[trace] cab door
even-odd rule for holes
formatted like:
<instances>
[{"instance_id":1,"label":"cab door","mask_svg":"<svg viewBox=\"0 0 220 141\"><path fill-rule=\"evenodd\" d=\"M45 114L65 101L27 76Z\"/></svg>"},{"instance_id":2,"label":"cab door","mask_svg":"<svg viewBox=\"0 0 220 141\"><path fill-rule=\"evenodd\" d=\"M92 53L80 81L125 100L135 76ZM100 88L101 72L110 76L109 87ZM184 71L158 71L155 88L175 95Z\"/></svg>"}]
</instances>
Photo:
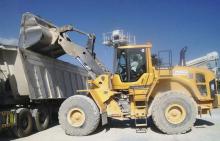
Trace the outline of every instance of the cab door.
<instances>
[{"instance_id":1,"label":"cab door","mask_svg":"<svg viewBox=\"0 0 220 141\"><path fill-rule=\"evenodd\" d=\"M118 49L117 52L117 58L115 62L116 67L115 68L115 73L112 80L113 82L113 88L116 89L127 89L131 86L134 86L147 85L151 82L148 71L147 58L147 48L127 48L123 49Z\"/></svg>"}]
</instances>

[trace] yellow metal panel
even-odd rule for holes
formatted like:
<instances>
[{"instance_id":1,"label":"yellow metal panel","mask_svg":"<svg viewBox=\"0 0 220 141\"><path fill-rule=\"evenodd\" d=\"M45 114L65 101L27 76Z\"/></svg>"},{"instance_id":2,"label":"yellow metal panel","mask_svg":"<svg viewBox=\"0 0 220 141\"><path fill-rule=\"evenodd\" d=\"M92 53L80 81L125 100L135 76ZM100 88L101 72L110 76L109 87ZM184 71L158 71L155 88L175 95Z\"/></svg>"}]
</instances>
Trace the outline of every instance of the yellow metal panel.
<instances>
[{"instance_id":1,"label":"yellow metal panel","mask_svg":"<svg viewBox=\"0 0 220 141\"><path fill-rule=\"evenodd\" d=\"M146 99L146 97L148 93L149 89L147 88L143 89L129 89L129 94L132 95L133 95L134 102L135 101L145 101Z\"/></svg>"},{"instance_id":2,"label":"yellow metal panel","mask_svg":"<svg viewBox=\"0 0 220 141\"><path fill-rule=\"evenodd\" d=\"M152 48L152 44L149 42L145 43L147 44L139 45L129 45L123 46L117 47L121 49L124 48Z\"/></svg>"},{"instance_id":3,"label":"yellow metal panel","mask_svg":"<svg viewBox=\"0 0 220 141\"><path fill-rule=\"evenodd\" d=\"M113 89L117 90L118 89L120 90L125 89L129 89L129 87L134 86L148 85L152 84L152 83L154 79L154 74L144 73L137 81L133 82L122 82L119 75L118 74L114 74L112 80L112 85Z\"/></svg>"},{"instance_id":4,"label":"yellow metal panel","mask_svg":"<svg viewBox=\"0 0 220 141\"><path fill-rule=\"evenodd\" d=\"M113 100L109 100L111 101L107 104L107 112L109 116L112 116L117 117L115 116L119 117L122 117L122 113L120 108L118 104L115 100L111 99Z\"/></svg>"}]
</instances>

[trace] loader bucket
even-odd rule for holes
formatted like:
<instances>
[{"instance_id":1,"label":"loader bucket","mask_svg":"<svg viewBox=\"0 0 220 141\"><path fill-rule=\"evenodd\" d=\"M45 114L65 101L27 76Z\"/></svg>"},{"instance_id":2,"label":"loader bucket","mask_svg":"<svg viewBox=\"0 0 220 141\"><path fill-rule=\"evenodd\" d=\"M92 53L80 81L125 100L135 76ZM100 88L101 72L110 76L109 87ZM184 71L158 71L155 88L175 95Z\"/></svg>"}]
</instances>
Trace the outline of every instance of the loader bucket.
<instances>
[{"instance_id":1,"label":"loader bucket","mask_svg":"<svg viewBox=\"0 0 220 141\"><path fill-rule=\"evenodd\" d=\"M57 44L57 38L59 33L57 32L56 31L57 27L49 22L37 16L30 13L26 13L22 15L21 25L19 39L19 47L25 48L32 51L48 56L55 58L56 58L64 54L66 54L65 53L61 47Z\"/></svg>"}]
</instances>

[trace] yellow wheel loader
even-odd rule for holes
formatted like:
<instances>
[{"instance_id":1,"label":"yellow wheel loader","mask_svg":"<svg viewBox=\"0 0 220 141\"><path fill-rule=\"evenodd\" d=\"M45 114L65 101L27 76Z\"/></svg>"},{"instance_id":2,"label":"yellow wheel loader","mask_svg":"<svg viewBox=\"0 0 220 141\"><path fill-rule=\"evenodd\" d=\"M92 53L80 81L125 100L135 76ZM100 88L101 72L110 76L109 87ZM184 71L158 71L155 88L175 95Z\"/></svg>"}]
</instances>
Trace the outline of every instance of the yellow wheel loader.
<instances>
[{"instance_id":1,"label":"yellow wheel loader","mask_svg":"<svg viewBox=\"0 0 220 141\"><path fill-rule=\"evenodd\" d=\"M89 135L95 131L99 124L104 125L108 123L108 118L122 120L133 119L137 128L147 127L147 117L152 116L154 123L158 129L167 134L175 134L184 133L190 130L194 124L198 114L207 114L213 107L213 101L216 93L216 84L214 74L209 70L192 67L179 66L171 67L157 67L152 62L152 56L151 52L152 44L148 42L142 45L120 44L115 43L113 46L115 53L114 63L115 71L111 74L97 58L94 49L95 38L94 34L89 34L79 30L69 25L61 27L58 27L41 18L30 13L25 13L23 17L19 43L20 46L43 54L55 58L67 54L78 60L81 65L87 70L90 77L88 81L88 89L80 90L73 96L66 99L62 104L59 110L59 122L67 134L77 136ZM88 41L87 46L83 47L75 43L68 37L67 33L72 31L88 36Z\"/></svg>"}]
</instances>

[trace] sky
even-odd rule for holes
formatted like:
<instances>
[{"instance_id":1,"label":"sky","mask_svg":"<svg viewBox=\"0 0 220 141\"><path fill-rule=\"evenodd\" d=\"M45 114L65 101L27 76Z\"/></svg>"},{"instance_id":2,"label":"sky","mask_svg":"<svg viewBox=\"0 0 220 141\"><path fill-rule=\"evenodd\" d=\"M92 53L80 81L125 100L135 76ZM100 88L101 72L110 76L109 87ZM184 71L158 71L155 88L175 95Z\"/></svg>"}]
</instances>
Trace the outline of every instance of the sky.
<instances>
[{"instance_id":1,"label":"sky","mask_svg":"<svg viewBox=\"0 0 220 141\"><path fill-rule=\"evenodd\" d=\"M56 25L60 26L68 24L71 24L75 27L89 33L95 33L96 37L97 37L95 50L98 58L110 69L112 69L113 52L111 48L107 47L102 44L102 34L117 29L122 29L136 36L136 44L144 44L148 41L152 42L153 45L152 52L156 53L160 50L172 50L173 62L174 65L178 63L179 57L179 51L185 46L189 47L186 56L187 61L207 54L212 51L220 52L220 0L0 0L0 15L1 19L0 26L0 41L15 43L19 36L20 20L23 12L30 12L39 15L45 19L47 19ZM82 45L86 45L86 37L77 34L71 33L70 36L73 41ZM60 59L70 62L74 61L69 57L65 56Z\"/></svg>"}]
</instances>

